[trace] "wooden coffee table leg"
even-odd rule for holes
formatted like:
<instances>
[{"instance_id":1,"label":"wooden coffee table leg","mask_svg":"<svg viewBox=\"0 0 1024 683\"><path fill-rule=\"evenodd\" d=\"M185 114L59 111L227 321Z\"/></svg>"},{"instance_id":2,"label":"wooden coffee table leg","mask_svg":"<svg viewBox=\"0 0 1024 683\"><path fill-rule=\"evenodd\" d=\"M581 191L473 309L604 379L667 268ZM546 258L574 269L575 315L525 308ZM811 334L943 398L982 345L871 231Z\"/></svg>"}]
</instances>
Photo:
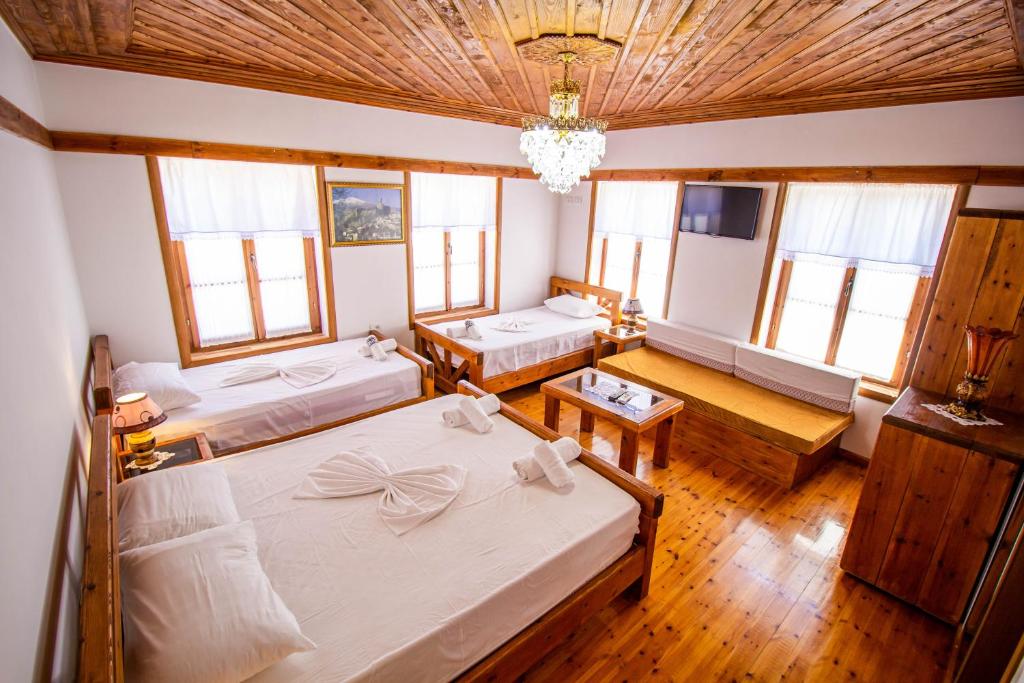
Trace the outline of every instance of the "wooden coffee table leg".
<instances>
[{"instance_id":1,"label":"wooden coffee table leg","mask_svg":"<svg viewBox=\"0 0 1024 683\"><path fill-rule=\"evenodd\" d=\"M663 468L668 466L673 423L674 417L671 417L661 422L657 427L653 459L654 465Z\"/></svg>"},{"instance_id":2,"label":"wooden coffee table leg","mask_svg":"<svg viewBox=\"0 0 1024 683\"><path fill-rule=\"evenodd\" d=\"M560 399L554 397L550 395L545 395L545 415L544 422L546 427L558 432L560 409Z\"/></svg>"},{"instance_id":3,"label":"wooden coffee table leg","mask_svg":"<svg viewBox=\"0 0 1024 683\"><path fill-rule=\"evenodd\" d=\"M595 416L581 408L580 429L581 432L593 432L595 424Z\"/></svg>"},{"instance_id":4,"label":"wooden coffee table leg","mask_svg":"<svg viewBox=\"0 0 1024 683\"><path fill-rule=\"evenodd\" d=\"M620 443L619 464L619 468L631 474L635 474L638 457L639 443L639 433L633 430L627 429L623 429Z\"/></svg>"}]
</instances>

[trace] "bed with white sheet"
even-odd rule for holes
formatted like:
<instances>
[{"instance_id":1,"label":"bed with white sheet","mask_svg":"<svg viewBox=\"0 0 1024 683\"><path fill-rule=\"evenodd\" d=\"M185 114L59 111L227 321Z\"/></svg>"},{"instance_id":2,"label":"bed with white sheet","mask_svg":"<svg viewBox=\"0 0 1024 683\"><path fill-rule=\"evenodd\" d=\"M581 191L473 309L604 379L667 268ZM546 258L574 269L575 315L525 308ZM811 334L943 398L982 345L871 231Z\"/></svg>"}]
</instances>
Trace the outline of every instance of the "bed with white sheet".
<instances>
[{"instance_id":1,"label":"bed with white sheet","mask_svg":"<svg viewBox=\"0 0 1024 683\"><path fill-rule=\"evenodd\" d=\"M371 412L432 397L432 369L428 362L403 348L387 353L387 360L380 362L360 355L356 350L364 344L364 339L354 339L278 352L231 361L182 369L181 375L188 387L200 400L190 405L166 410L167 420L153 430L159 442L192 433L204 433L214 453L220 455L329 427ZM268 362L281 367L325 362L336 367L335 374L311 386L295 387L278 376L230 386L220 386L227 376L240 368ZM112 392L120 395L117 378L116 372Z\"/></svg>"},{"instance_id":2,"label":"bed with white sheet","mask_svg":"<svg viewBox=\"0 0 1024 683\"><path fill-rule=\"evenodd\" d=\"M585 317L576 317L551 310L543 306L471 319L482 338L477 340L466 337L453 338L448 332L466 324L462 319L429 324L417 323L415 327L417 352L435 362L437 385L450 393L462 378L488 391L502 391L550 376L570 371L591 361L595 330L604 329L619 322L621 293L593 285L552 277L551 282L551 297L568 294L583 298L597 299L599 312ZM513 320L519 328L518 332L504 329Z\"/></svg>"},{"instance_id":3,"label":"bed with white sheet","mask_svg":"<svg viewBox=\"0 0 1024 683\"><path fill-rule=\"evenodd\" d=\"M260 563L273 588L316 649L289 655L255 676L254 681L388 680L415 681L477 680L515 677L554 648L571 630L629 587L636 598L647 594L661 494L586 451L569 465L576 479L571 490L557 491L545 478L525 485L517 479L511 464L544 439L558 436L503 405L489 434L442 426L441 411L455 406L461 396L444 396L306 437L187 467L223 467L240 520L254 524ZM465 484L452 503L437 515L400 536L390 531L377 512L380 493L342 498L299 499L292 496L311 470L344 450L372 455L396 469L441 464L465 467ZM97 416L96 434L109 433L109 416ZM114 660L123 657L120 643L113 643ZM87 662L89 646L103 647L88 641L81 656ZM126 578L114 576L112 591ZM91 566L84 581L96 580ZM90 507L103 502L90 496Z\"/></svg>"}]
</instances>

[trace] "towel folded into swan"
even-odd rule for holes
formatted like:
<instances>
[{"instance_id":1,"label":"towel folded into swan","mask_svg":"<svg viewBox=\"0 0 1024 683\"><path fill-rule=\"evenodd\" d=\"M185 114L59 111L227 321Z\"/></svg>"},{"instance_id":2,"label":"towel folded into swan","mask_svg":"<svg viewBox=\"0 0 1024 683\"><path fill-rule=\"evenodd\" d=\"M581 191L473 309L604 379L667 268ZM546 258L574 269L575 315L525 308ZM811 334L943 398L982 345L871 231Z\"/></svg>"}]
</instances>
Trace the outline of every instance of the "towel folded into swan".
<instances>
[{"instance_id":1,"label":"towel folded into swan","mask_svg":"<svg viewBox=\"0 0 1024 683\"><path fill-rule=\"evenodd\" d=\"M333 376L337 370L336 364L330 361L322 360L308 362L282 367L270 362L256 362L238 365L231 368L220 383L221 388L259 381L279 376L283 381L296 388L302 388L314 385L324 381Z\"/></svg>"},{"instance_id":2,"label":"towel folded into swan","mask_svg":"<svg viewBox=\"0 0 1024 683\"><path fill-rule=\"evenodd\" d=\"M467 472L465 468L453 465L441 465L417 467L393 472L385 462L368 453L343 452L317 466L300 485L293 498L302 499L331 498L363 495L383 491L378 506L378 513L387 527L397 535L402 535L442 512L457 496L463 488Z\"/></svg>"}]
</instances>

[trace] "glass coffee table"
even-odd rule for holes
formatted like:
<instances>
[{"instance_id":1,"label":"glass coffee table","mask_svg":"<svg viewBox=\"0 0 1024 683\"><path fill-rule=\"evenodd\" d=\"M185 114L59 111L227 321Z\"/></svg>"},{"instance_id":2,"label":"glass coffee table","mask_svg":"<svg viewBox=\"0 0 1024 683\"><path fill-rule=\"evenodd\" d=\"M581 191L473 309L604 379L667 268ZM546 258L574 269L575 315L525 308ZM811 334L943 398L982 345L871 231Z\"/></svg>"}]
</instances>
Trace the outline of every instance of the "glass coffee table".
<instances>
[{"instance_id":1,"label":"glass coffee table","mask_svg":"<svg viewBox=\"0 0 1024 683\"><path fill-rule=\"evenodd\" d=\"M593 368L586 368L543 383L540 388L545 398L545 426L558 431L561 401L565 401L581 410L580 432L593 432L595 417L602 417L622 428L619 457L619 468L635 475L641 433L656 426L654 464L659 467L667 467L673 417L683 409L684 403L679 399Z\"/></svg>"}]
</instances>

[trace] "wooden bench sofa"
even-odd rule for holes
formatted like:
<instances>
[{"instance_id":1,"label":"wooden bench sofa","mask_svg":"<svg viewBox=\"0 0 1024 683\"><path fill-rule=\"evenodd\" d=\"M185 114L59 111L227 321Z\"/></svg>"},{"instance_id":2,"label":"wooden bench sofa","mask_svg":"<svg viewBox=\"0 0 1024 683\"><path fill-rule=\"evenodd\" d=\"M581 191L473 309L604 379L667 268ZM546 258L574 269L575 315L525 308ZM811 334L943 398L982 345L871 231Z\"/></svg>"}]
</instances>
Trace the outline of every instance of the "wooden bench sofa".
<instances>
[{"instance_id":1,"label":"wooden bench sofa","mask_svg":"<svg viewBox=\"0 0 1024 683\"><path fill-rule=\"evenodd\" d=\"M701 449L728 460L787 488L792 488L813 474L823 462L837 452L842 432L854 421L852 412L840 412L784 395L726 372L697 363L653 346L649 329L647 346L601 359L598 368L612 374L646 385L684 400L687 408L677 416L675 431L687 446Z\"/></svg>"}]
</instances>

